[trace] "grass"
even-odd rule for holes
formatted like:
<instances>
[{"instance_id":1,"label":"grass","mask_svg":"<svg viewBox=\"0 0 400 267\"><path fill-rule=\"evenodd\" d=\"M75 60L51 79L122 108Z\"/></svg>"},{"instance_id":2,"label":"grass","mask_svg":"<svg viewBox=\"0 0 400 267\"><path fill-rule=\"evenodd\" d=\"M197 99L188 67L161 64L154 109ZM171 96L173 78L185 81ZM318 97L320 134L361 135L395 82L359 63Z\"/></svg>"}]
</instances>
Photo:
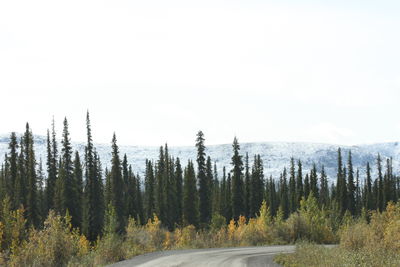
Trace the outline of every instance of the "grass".
<instances>
[{"instance_id":1,"label":"grass","mask_svg":"<svg viewBox=\"0 0 400 267\"><path fill-rule=\"evenodd\" d=\"M344 266L353 267L381 267L385 266L392 267L396 267L400 266L400 254L381 248L370 249L364 248L354 251L341 247L337 247L329 248L319 245L307 243L302 243L297 245L296 252L289 254L281 254L275 257L276 262L286 267L314 267L318 266L335 267Z\"/></svg>"}]
</instances>

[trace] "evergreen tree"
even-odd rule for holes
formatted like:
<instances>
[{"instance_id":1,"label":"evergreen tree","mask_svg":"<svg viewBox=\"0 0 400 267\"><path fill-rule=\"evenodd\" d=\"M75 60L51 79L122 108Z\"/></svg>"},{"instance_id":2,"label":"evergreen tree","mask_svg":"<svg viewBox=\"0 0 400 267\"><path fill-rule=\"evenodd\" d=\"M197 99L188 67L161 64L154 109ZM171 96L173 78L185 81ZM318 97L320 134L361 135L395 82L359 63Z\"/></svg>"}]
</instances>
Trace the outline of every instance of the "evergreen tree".
<instances>
[{"instance_id":1,"label":"evergreen tree","mask_svg":"<svg viewBox=\"0 0 400 267\"><path fill-rule=\"evenodd\" d=\"M207 174L206 158L204 140L204 135L202 131L198 131L196 140L197 156L197 162L198 172L197 177L199 185L199 203L200 219L200 223L204 224L208 224L211 219L211 182Z\"/></svg>"},{"instance_id":2,"label":"evergreen tree","mask_svg":"<svg viewBox=\"0 0 400 267\"><path fill-rule=\"evenodd\" d=\"M44 175L42 159L40 157L39 166L39 167L37 171L37 179L38 199L38 212L39 222L41 222L46 216L46 202L44 189L45 181L45 175Z\"/></svg>"},{"instance_id":3,"label":"evergreen tree","mask_svg":"<svg viewBox=\"0 0 400 267\"><path fill-rule=\"evenodd\" d=\"M337 202L342 215L343 215L347 207L347 191L346 180L346 176L344 173L341 152L341 148L339 148L338 151L338 170L337 174L336 193L336 200Z\"/></svg>"},{"instance_id":4,"label":"evergreen tree","mask_svg":"<svg viewBox=\"0 0 400 267\"><path fill-rule=\"evenodd\" d=\"M17 208L15 204L17 201L14 196L14 194L15 184L18 178L17 179L18 171L17 167L18 161L18 151L17 153L18 145L17 138L15 132L12 132L10 138L9 148L10 152L8 157L4 157L8 160L6 165L6 170L9 169L7 177L4 184L6 187L6 191L12 201L14 208ZM7 168L8 164L9 168Z\"/></svg>"},{"instance_id":5,"label":"evergreen tree","mask_svg":"<svg viewBox=\"0 0 400 267\"><path fill-rule=\"evenodd\" d=\"M136 220L140 223L144 223L144 213L143 202L141 184L141 180L139 175L137 173L136 177L133 175L132 168L133 167L129 166L130 177L134 180L133 184L136 186L134 194L135 198L134 199L136 214Z\"/></svg>"},{"instance_id":6,"label":"evergreen tree","mask_svg":"<svg viewBox=\"0 0 400 267\"><path fill-rule=\"evenodd\" d=\"M354 174L352 162L352 156L351 151L349 151L348 158L348 174L347 179L348 177L347 186L347 209L349 210L350 214L354 216L356 213L356 188L354 182Z\"/></svg>"},{"instance_id":7,"label":"evergreen tree","mask_svg":"<svg viewBox=\"0 0 400 267\"><path fill-rule=\"evenodd\" d=\"M295 162L293 156L290 161L291 163L290 170L289 189L289 210L291 214L297 210L296 191L296 187L295 168Z\"/></svg>"},{"instance_id":8,"label":"evergreen tree","mask_svg":"<svg viewBox=\"0 0 400 267\"><path fill-rule=\"evenodd\" d=\"M327 175L326 175L324 166L323 165L321 169L320 188L320 202L323 206L327 207L329 202L329 192Z\"/></svg>"},{"instance_id":9,"label":"evergreen tree","mask_svg":"<svg viewBox=\"0 0 400 267\"><path fill-rule=\"evenodd\" d=\"M226 169L227 168L223 167L223 175L221 185L221 205L220 207L221 213L225 218L227 222L231 219L232 215L231 200L231 196L230 192L231 188L230 174L228 174L228 178L227 179L226 173Z\"/></svg>"},{"instance_id":10,"label":"evergreen tree","mask_svg":"<svg viewBox=\"0 0 400 267\"><path fill-rule=\"evenodd\" d=\"M373 201L374 210L379 210L379 205L378 198L379 192L378 194L379 188L378 183L378 179L375 179L373 183L372 189Z\"/></svg>"},{"instance_id":11,"label":"evergreen tree","mask_svg":"<svg viewBox=\"0 0 400 267\"><path fill-rule=\"evenodd\" d=\"M215 161L213 171L214 172L213 177L212 196L212 213L215 214L221 214L221 208L220 210L221 204L220 206L221 200L221 192L220 183L218 177L217 167Z\"/></svg>"},{"instance_id":12,"label":"evergreen tree","mask_svg":"<svg viewBox=\"0 0 400 267\"><path fill-rule=\"evenodd\" d=\"M51 141L50 138L50 134L48 130L47 143L47 168L48 176L46 189L47 209L48 210L56 208L54 204L55 194L55 190L58 172L57 173L58 165L57 167L58 157L58 152L56 136L54 119L53 117L52 124Z\"/></svg>"},{"instance_id":13,"label":"evergreen tree","mask_svg":"<svg viewBox=\"0 0 400 267\"><path fill-rule=\"evenodd\" d=\"M123 207L124 209L124 214L125 218L129 218L130 217L134 214L132 205L133 201L132 199L133 197L132 192L134 192L134 188L133 190L132 188L134 185L130 179L128 171L128 163L126 154L125 153L122 162L122 170L123 190L123 202L125 206Z\"/></svg>"},{"instance_id":14,"label":"evergreen tree","mask_svg":"<svg viewBox=\"0 0 400 267\"><path fill-rule=\"evenodd\" d=\"M97 161L97 156L94 150L92 138L90 120L88 111L86 118L87 140L87 144L85 148L85 174L86 180L84 192L84 199L85 197L84 208L83 232L90 241L95 241L100 234L103 227L104 209L103 187L98 164Z\"/></svg>"},{"instance_id":15,"label":"evergreen tree","mask_svg":"<svg viewBox=\"0 0 400 267\"><path fill-rule=\"evenodd\" d=\"M304 181L304 195L305 199L307 199L311 191L310 188L310 179L308 174L306 174Z\"/></svg>"},{"instance_id":16,"label":"evergreen tree","mask_svg":"<svg viewBox=\"0 0 400 267\"><path fill-rule=\"evenodd\" d=\"M110 203L111 205L111 197L112 193L111 186L111 176L109 171L107 167L106 166L105 173L105 182L104 193L105 205L107 208Z\"/></svg>"},{"instance_id":17,"label":"evergreen tree","mask_svg":"<svg viewBox=\"0 0 400 267\"><path fill-rule=\"evenodd\" d=\"M251 188L251 181L249 167L249 158L248 153L246 153L245 160L245 177L244 190L245 214L244 214L246 218L249 218L251 213L250 214L251 207L250 209L251 204L250 200Z\"/></svg>"},{"instance_id":18,"label":"evergreen tree","mask_svg":"<svg viewBox=\"0 0 400 267\"><path fill-rule=\"evenodd\" d=\"M65 117L63 124L63 130L61 156L61 163L59 169L59 175L58 180L60 181L55 185L61 188L55 190L60 194L58 197L60 201L59 212L64 215L68 211L72 218L71 220L73 227L78 227L80 224L80 219L79 221L80 213L79 208L76 204L76 200L79 198L79 194L77 190L78 186L74 177L73 169L72 154L72 149L70 140L69 135L68 126L68 122Z\"/></svg>"},{"instance_id":19,"label":"evergreen tree","mask_svg":"<svg viewBox=\"0 0 400 267\"><path fill-rule=\"evenodd\" d=\"M174 174L175 163L172 157L168 157L170 158L166 158L166 171L165 178L167 182L166 185L166 197L167 201L166 204L167 208L166 213L166 219L164 223L167 225L168 229L172 231L173 230L178 219L176 210L178 199L177 201L176 188L176 180ZM166 156L168 156L168 152L167 145L165 149L166 153Z\"/></svg>"},{"instance_id":20,"label":"evergreen tree","mask_svg":"<svg viewBox=\"0 0 400 267\"><path fill-rule=\"evenodd\" d=\"M288 217L289 213L289 199L288 190L289 192L287 181L287 172L285 167L284 170L282 174L282 176L280 188L280 209L283 213L283 218L285 219Z\"/></svg>"},{"instance_id":21,"label":"evergreen tree","mask_svg":"<svg viewBox=\"0 0 400 267\"><path fill-rule=\"evenodd\" d=\"M231 194L232 202L232 214L234 219L237 220L239 216L244 214L244 201L243 196L244 198L243 177L243 167L242 156L239 154L240 148L237 138L235 137L232 145L233 149L233 154L231 163L233 167L232 171L232 196Z\"/></svg>"},{"instance_id":22,"label":"evergreen tree","mask_svg":"<svg viewBox=\"0 0 400 267\"><path fill-rule=\"evenodd\" d=\"M382 167L380 154L378 154L377 160L378 176L377 201L377 208L382 212L384 208L383 186Z\"/></svg>"},{"instance_id":23,"label":"evergreen tree","mask_svg":"<svg viewBox=\"0 0 400 267\"><path fill-rule=\"evenodd\" d=\"M386 160L386 171L384 176L383 185L383 203L385 208L389 201L394 201L394 195L395 195L394 191L395 191L393 179L392 168L392 160L388 158Z\"/></svg>"},{"instance_id":24,"label":"evergreen tree","mask_svg":"<svg viewBox=\"0 0 400 267\"><path fill-rule=\"evenodd\" d=\"M125 224L124 211L124 199L123 190L124 192L123 183L121 169L121 163L119 155L119 149L116 142L117 142L115 132L112 139L112 151L111 168L110 175L111 193L111 197L110 202L115 210L117 218L117 231L121 233L124 229Z\"/></svg>"},{"instance_id":25,"label":"evergreen tree","mask_svg":"<svg viewBox=\"0 0 400 267\"><path fill-rule=\"evenodd\" d=\"M266 193L266 197L267 203L269 206L270 216L273 217L275 216L278 208L278 202L276 193L276 189L275 182L272 177L271 175L267 184Z\"/></svg>"},{"instance_id":26,"label":"evergreen tree","mask_svg":"<svg viewBox=\"0 0 400 267\"><path fill-rule=\"evenodd\" d=\"M313 194L313 196L317 199L315 200L319 200L319 196L318 183L317 170L316 165L317 164L313 163L313 166L310 173L310 190ZM308 195L307 196L308 198Z\"/></svg>"},{"instance_id":27,"label":"evergreen tree","mask_svg":"<svg viewBox=\"0 0 400 267\"><path fill-rule=\"evenodd\" d=\"M304 195L303 181L302 168L302 164L300 160L298 160L298 167L296 183L296 207L299 207L300 202L302 198Z\"/></svg>"},{"instance_id":28,"label":"evergreen tree","mask_svg":"<svg viewBox=\"0 0 400 267\"><path fill-rule=\"evenodd\" d=\"M28 123L26 125L26 130L24 135L25 159L25 166L20 166L25 168L27 190L26 207L26 215L28 224L32 225L36 228L39 224L39 212L37 190L36 161L34 151L33 136Z\"/></svg>"},{"instance_id":29,"label":"evergreen tree","mask_svg":"<svg viewBox=\"0 0 400 267\"><path fill-rule=\"evenodd\" d=\"M229 222L233 217L233 215L232 210L233 212L232 203L232 182L231 173L229 172L227 176L226 189L226 209L225 218L227 218L227 222Z\"/></svg>"},{"instance_id":30,"label":"evergreen tree","mask_svg":"<svg viewBox=\"0 0 400 267\"><path fill-rule=\"evenodd\" d=\"M182 224L183 208L183 173L179 158L177 158L175 162L175 173L174 173L176 184L176 192L177 204L175 208L177 217L177 222L179 225Z\"/></svg>"},{"instance_id":31,"label":"evergreen tree","mask_svg":"<svg viewBox=\"0 0 400 267\"><path fill-rule=\"evenodd\" d=\"M83 214L83 204L84 200L83 195L83 173L82 166L80 158L78 151L76 151L74 160L73 165L73 176L75 189L74 187L74 193L75 197L72 201L74 206L75 214L74 213L75 218L72 218L72 224L75 225L80 228L82 226Z\"/></svg>"},{"instance_id":32,"label":"evergreen tree","mask_svg":"<svg viewBox=\"0 0 400 267\"><path fill-rule=\"evenodd\" d=\"M357 167L356 176L356 182L355 195L355 199L356 205L355 203L356 210L355 214L359 216L361 214L362 206L362 200L360 184L360 179L359 170Z\"/></svg>"},{"instance_id":33,"label":"evergreen tree","mask_svg":"<svg viewBox=\"0 0 400 267\"><path fill-rule=\"evenodd\" d=\"M198 226L199 220L198 215L199 217L198 206L198 197L196 185L196 179L193 164L190 160L186 168L185 167L184 175L183 198L183 218L185 224L190 225Z\"/></svg>"},{"instance_id":34,"label":"evergreen tree","mask_svg":"<svg viewBox=\"0 0 400 267\"><path fill-rule=\"evenodd\" d=\"M156 204L155 195L155 181L152 162L146 159L145 183L145 209L146 219L151 219L156 211L155 202Z\"/></svg>"},{"instance_id":35,"label":"evergreen tree","mask_svg":"<svg viewBox=\"0 0 400 267\"><path fill-rule=\"evenodd\" d=\"M262 200L263 202L265 192L263 190L265 186L264 183L263 164L260 155L256 155L255 157L254 155L254 162L252 168L251 180L250 197L249 199L250 203L249 217L254 217L259 211L261 206Z\"/></svg>"},{"instance_id":36,"label":"evergreen tree","mask_svg":"<svg viewBox=\"0 0 400 267\"><path fill-rule=\"evenodd\" d=\"M212 164L211 159L208 155L206 163L206 179L208 190L207 203L208 207L207 216L207 225L211 222L212 212L212 204L213 194L212 196L213 190L213 181L214 183Z\"/></svg>"},{"instance_id":37,"label":"evergreen tree","mask_svg":"<svg viewBox=\"0 0 400 267\"><path fill-rule=\"evenodd\" d=\"M21 138L19 148L20 146L20 152L18 156L18 163L17 168L18 172L14 187L14 207L18 209L21 205L25 207L26 207L27 184L26 177L25 151L24 145L23 138Z\"/></svg>"},{"instance_id":38,"label":"evergreen tree","mask_svg":"<svg viewBox=\"0 0 400 267\"><path fill-rule=\"evenodd\" d=\"M165 175L166 169L165 165L164 150L162 146L160 148L158 164L157 163L156 175L157 179L156 186L156 210L158 218L163 222L167 221L166 220L166 197L165 190L166 186Z\"/></svg>"},{"instance_id":39,"label":"evergreen tree","mask_svg":"<svg viewBox=\"0 0 400 267\"><path fill-rule=\"evenodd\" d=\"M365 192L365 206L367 210L372 210L376 208L373 203L372 187L371 172L370 166L369 162L367 162L366 173L366 180L364 192Z\"/></svg>"}]
</instances>

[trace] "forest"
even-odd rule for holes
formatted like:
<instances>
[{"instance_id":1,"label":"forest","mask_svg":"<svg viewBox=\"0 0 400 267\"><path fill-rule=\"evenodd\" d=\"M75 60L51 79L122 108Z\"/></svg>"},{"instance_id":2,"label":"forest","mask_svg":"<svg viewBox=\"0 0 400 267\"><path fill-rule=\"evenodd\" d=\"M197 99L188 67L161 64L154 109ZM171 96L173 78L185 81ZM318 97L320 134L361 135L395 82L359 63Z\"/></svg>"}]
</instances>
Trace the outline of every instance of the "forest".
<instances>
[{"instance_id":1,"label":"forest","mask_svg":"<svg viewBox=\"0 0 400 267\"><path fill-rule=\"evenodd\" d=\"M8 152L1 166L0 177L0 231L1 263L12 266L27 265L50 266L82 266L107 264L150 251L175 248L231 246L294 243L303 240L319 243L336 243L344 241L343 233L363 222L372 226L380 214L400 213L399 207L395 204L400 196L400 178L393 173L392 159L376 155L376 162L366 162L365 173L353 168L351 151L344 156L338 147L337 156L337 176L329 180L322 165L318 170L316 163L309 172L303 170L301 160L292 158L279 177L266 177L260 155L241 155L239 142L235 136L232 144L231 165L218 170L213 159L208 156L203 131L198 131L194 142L197 149L197 158L184 162L170 154L167 143L160 148L158 161L147 160L143 177L135 173L126 155L120 155L115 132L111 141L112 152L111 167L103 169L102 164L93 141L90 118L87 112L86 120L87 140L84 155L72 150L68 122L64 118L61 143L58 143L54 122L47 132L47 157L45 163L36 158L32 131L28 123L22 136L11 133ZM398 224L400 217L393 216L393 220Z\"/></svg>"}]
</instances>

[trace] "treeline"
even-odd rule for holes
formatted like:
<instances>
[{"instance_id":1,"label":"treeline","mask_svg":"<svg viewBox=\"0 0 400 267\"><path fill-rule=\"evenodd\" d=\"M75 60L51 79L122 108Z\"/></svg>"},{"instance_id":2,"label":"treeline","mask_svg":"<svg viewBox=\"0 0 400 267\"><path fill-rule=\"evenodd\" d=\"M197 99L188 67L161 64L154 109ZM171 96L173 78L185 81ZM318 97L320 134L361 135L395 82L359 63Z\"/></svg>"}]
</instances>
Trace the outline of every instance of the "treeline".
<instances>
[{"instance_id":1,"label":"treeline","mask_svg":"<svg viewBox=\"0 0 400 267\"><path fill-rule=\"evenodd\" d=\"M70 140L67 119L64 119L61 145L57 141L54 123L47 135L47 153L46 166L35 157L33 135L28 123L24 134L19 139L14 132L10 135L9 151L6 155L0 171L0 193L1 203L9 203L11 210L23 208L28 227L42 228L44 221L51 210L61 215L71 216L71 224L91 241L95 241L102 233L104 226L110 218L106 215L112 214L115 221L117 233L124 233L130 217L141 224L145 223L156 215L164 226L170 230L191 224L200 229L209 227L213 216L221 214L227 223L233 219L237 222L241 215L248 219L256 217L264 200L267 204L270 216L286 219L300 208L301 199L313 194L320 208L328 210L340 220L346 213L354 217L360 216L370 210L383 211L390 201L397 201L400 195L400 179L393 174L392 159L382 159L378 154L376 162L367 163L365 174L353 168L351 150L348 154L346 162L342 159L342 151L338 148L336 183L329 184L323 165L319 171L315 163L309 172L303 172L302 161L291 158L288 169L284 169L279 177L265 177L261 155L241 155L238 140L234 139L232 147L231 166L223 167L221 178L215 163L206 153L204 134L199 130L196 139L197 156L195 160L182 163L179 158L170 154L167 145L160 147L159 157L157 161L146 160L144 179L134 172L125 154L121 158L115 134L112 139L112 151L111 168L103 170L99 156L93 144L90 119L88 112L86 125L87 133L87 141L83 155L73 151ZM376 166L377 177L372 177L372 165Z\"/></svg>"}]
</instances>

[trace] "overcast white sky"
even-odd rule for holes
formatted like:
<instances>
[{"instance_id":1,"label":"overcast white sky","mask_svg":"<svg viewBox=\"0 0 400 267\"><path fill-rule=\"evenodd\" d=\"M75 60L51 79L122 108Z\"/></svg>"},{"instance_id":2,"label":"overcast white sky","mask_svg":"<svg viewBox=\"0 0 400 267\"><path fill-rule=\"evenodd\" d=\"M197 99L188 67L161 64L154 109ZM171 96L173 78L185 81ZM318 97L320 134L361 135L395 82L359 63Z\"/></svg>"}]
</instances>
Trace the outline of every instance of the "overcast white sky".
<instances>
[{"instance_id":1,"label":"overcast white sky","mask_svg":"<svg viewBox=\"0 0 400 267\"><path fill-rule=\"evenodd\" d=\"M115 130L120 144L145 145L160 145L167 141L171 145L192 145L198 129L204 130L207 144L230 143L236 134L241 142L266 141L303 141L354 144L400 140L400 1L258 1L254 0L236 1L205 0L199 1L123 1L119 0L69 1L5 1L0 1L0 133L23 131L25 122L29 121L35 134L45 134L54 114L59 135L64 115L69 119L71 136L74 141L85 139L85 113L88 108L91 114L95 142L109 143Z\"/></svg>"}]
</instances>

